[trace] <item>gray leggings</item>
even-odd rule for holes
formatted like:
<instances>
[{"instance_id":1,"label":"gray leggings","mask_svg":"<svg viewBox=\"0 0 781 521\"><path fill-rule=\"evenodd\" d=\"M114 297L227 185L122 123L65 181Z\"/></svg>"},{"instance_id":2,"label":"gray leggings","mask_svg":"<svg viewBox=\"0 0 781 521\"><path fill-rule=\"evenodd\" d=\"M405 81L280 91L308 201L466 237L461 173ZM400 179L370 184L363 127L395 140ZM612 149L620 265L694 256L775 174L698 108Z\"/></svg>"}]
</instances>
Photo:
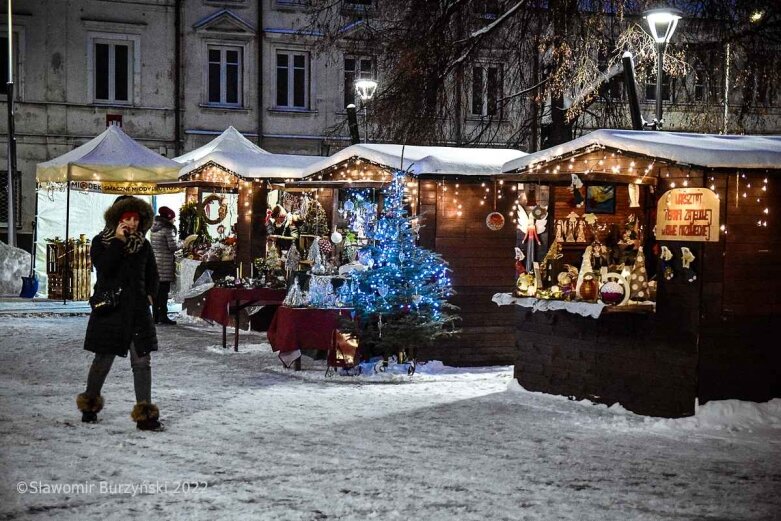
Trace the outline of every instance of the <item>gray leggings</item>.
<instances>
[{"instance_id":1,"label":"gray leggings","mask_svg":"<svg viewBox=\"0 0 781 521\"><path fill-rule=\"evenodd\" d=\"M135 345L131 343L130 350L130 360L133 373L134 385L135 393L137 402L145 401L151 404L151 358L150 354L139 357L135 349ZM88 374L86 394L91 397L98 397L116 356L112 354L104 354L96 353Z\"/></svg>"}]
</instances>

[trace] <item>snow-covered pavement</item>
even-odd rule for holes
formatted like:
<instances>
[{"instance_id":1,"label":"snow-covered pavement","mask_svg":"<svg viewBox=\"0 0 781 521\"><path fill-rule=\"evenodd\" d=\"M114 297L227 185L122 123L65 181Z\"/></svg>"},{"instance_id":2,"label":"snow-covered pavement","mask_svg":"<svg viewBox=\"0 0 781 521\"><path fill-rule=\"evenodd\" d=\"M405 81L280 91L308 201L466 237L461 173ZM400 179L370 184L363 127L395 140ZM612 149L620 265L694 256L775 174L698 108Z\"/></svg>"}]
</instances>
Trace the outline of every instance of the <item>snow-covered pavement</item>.
<instances>
[{"instance_id":1,"label":"snow-covered pavement","mask_svg":"<svg viewBox=\"0 0 781 521\"><path fill-rule=\"evenodd\" d=\"M106 406L97 425L81 424L74 397L82 391L91 355L81 349L87 317L0 317L0 322L0 519L172 519L365 520L510 520L781 519L781 400L759 405L731 402L708 404L693 419L667 420L641 417L621 410L523 391L511 378L511 367L451 370L432 363L413 376L323 377L324 362L305 359L302 373L284 371L261 333L243 334L239 353L221 350L221 330L193 323L160 329L161 351L153 355L153 393L168 429L165 433L139 433L128 417L134 400L128 359L117 360L103 391Z\"/></svg>"}]
</instances>

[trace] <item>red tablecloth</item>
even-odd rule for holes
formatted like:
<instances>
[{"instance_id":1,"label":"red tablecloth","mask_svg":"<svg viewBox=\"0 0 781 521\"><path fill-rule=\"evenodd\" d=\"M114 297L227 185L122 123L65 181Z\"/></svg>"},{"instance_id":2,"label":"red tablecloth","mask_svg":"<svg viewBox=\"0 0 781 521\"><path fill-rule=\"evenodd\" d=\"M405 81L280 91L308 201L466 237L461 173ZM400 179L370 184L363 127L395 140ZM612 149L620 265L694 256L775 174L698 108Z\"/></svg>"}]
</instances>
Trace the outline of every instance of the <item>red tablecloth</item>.
<instances>
[{"instance_id":1,"label":"red tablecloth","mask_svg":"<svg viewBox=\"0 0 781 521\"><path fill-rule=\"evenodd\" d=\"M239 304L251 303L251 305L258 305L281 304L284 299L286 294L285 290L272 289L266 288L220 288L216 287L209 290L206 295L206 299L201 311L200 317L204 319L216 322L224 326L229 324L229 306Z\"/></svg>"},{"instance_id":2,"label":"red tablecloth","mask_svg":"<svg viewBox=\"0 0 781 521\"><path fill-rule=\"evenodd\" d=\"M329 350L333 331L338 328L340 315L349 316L349 310L339 309L292 308L280 305L274 316L267 332L268 339L274 351L286 352L303 349Z\"/></svg>"}]
</instances>

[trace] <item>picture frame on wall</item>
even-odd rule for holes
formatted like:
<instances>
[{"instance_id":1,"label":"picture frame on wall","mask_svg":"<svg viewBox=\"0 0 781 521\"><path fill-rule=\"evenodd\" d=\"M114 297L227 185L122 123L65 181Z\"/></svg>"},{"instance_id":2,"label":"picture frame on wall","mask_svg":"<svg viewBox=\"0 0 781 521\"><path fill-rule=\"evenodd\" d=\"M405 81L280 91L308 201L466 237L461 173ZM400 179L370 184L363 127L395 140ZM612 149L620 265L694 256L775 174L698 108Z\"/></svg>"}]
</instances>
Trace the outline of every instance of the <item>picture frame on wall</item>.
<instances>
[{"instance_id":1,"label":"picture frame on wall","mask_svg":"<svg viewBox=\"0 0 781 521\"><path fill-rule=\"evenodd\" d=\"M611 184L586 184L585 210L587 213L604 214L614 214L616 207L616 186Z\"/></svg>"}]
</instances>

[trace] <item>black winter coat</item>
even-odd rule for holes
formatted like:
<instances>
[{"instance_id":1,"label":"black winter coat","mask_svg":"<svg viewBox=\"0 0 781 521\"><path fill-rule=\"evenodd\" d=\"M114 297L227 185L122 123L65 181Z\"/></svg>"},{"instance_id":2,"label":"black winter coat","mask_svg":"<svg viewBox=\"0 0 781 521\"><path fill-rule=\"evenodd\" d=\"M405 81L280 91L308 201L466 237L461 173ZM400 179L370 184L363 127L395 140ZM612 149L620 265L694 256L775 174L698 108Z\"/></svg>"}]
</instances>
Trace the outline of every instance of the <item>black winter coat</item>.
<instances>
[{"instance_id":1,"label":"black winter coat","mask_svg":"<svg viewBox=\"0 0 781 521\"><path fill-rule=\"evenodd\" d=\"M95 353L108 353L126 357L132 340L140 356L158 349L156 331L151 312L148 297L156 295L159 282L155 260L149 241L145 240L142 247L135 253L129 254L124 251L124 242L113 238L107 247L98 235L93 240L90 253L93 265L97 271L96 293L106 289L122 287L119 307L105 315L91 315L88 324L84 348Z\"/></svg>"}]
</instances>

